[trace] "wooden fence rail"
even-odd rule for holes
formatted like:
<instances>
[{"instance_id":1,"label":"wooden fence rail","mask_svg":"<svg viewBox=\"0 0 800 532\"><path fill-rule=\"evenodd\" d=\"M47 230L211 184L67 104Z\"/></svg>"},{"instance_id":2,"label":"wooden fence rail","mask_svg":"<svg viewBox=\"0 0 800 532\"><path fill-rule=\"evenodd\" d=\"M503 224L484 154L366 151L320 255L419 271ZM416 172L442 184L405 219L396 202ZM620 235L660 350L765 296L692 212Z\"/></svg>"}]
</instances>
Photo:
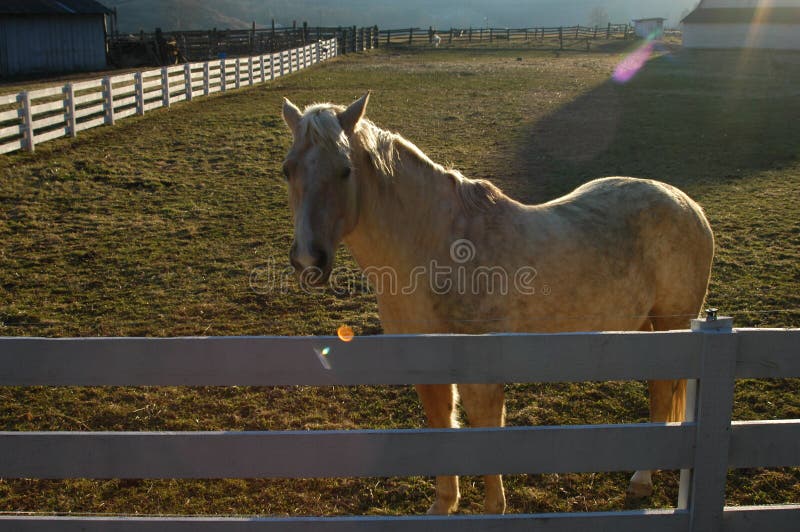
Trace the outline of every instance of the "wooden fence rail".
<instances>
[{"instance_id":1,"label":"wooden fence rail","mask_svg":"<svg viewBox=\"0 0 800 532\"><path fill-rule=\"evenodd\" d=\"M681 485L676 509L586 513L493 516L276 518L0 516L0 531L82 530L327 531L511 531L537 529L554 531L748 531L767 527L772 531L794 531L800 519L800 505L725 508L725 478L729 468L800 466L800 420L731 421L734 379L800 377L800 330L732 329L728 318L710 322L695 319L692 331L645 333L607 333L386 336L360 337L346 344L333 337L129 338L46 339L42 338L0 338L0 386L175 385L327 385L671 379L690 378L687 422L608 425L460 429L226 432L0 432L0 478L286 478L613 471L641 469L681 469ZM319 353L327 346L325 364Z\"/></svg>"},{"instance_id":2,"label":"wooden fence rail","mask_svg":"<svg viewBox=\"0 0 800 532\"><path fill-rule=\"evenodd\" d=\"M209 61L176 65L150 70L113 76L41 89L0 96L0 154L21 150L34 151L37 144L65 136L76 137L80 131L103 125L114 125L117 121L133 115L143 115L148 111L186 100L190 101L199 97L265 82L303 69L336 56L340 53L338 39L330 39L287 50L247 57L227 58Z\"/></svg>"},{"instance_id":3,"label":"wooden fence rail","mask_svg":"<svg viewBox=\"0 0 800 532\"><path fill-rule=\"evenodd\" d=\"M377 42L381 45L432 45L434 41L434 34L438 35L442 45L461 45L483 43L493 43L498 44L515 42L532 44L543 43L557 46L562 49L576 41L585 42L590 40L631 39L633 28L626 24L609 24L605 26L577 26L510 28L453 28L440 30L417 28L383 29L378 34Z\"/></svg>"}]
</instances>

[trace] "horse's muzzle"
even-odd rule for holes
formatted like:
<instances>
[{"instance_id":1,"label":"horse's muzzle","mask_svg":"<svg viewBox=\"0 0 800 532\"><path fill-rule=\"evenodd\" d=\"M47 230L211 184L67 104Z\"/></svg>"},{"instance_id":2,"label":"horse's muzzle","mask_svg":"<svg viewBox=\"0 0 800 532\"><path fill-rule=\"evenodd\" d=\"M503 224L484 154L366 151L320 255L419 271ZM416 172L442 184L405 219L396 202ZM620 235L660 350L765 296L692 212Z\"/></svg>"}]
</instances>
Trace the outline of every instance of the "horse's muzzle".
<instances>
[{"instance_id":1,"label":"horse's muzzle","mask_svg":"<svg viewBox=\"0 0 800 532\"><path fill-rule=\"evenodd\" d=\"M296 243L294 243L289 254L290 261L298 277L301 286L316 287L326 284L330 276L332 267L332 262L328 253L323 249L317 246L312 246L310 250L307 254L300 254Z\"/></svg>"}]
</instances>

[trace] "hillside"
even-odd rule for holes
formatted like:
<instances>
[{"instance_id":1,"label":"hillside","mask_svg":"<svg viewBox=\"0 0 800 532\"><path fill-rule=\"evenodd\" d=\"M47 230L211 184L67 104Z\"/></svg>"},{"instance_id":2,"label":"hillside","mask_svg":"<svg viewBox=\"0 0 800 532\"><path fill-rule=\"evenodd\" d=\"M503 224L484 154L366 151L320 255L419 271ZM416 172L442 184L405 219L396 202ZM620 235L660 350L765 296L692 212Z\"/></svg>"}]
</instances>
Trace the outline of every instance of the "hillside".
<instances>
[{"instance_id":1,"label":"hillside","mask_svg":"<svg viewBox=\"0 0 800 532\"><path fill-rule=\"evenodd\" d=\"M442 0L434 3L422 0L407 0L401 3L360 0L343 0L335 3L323 0L106 0L105 5L118 8L120 29L125 32L134 32L140 29L151 30L156 27L168 30L184 29L237 28L249 27L254 20L259 26L268 26L274 18L279 25L291 25L293 21L306 21L311 25L377 25L384 27L430 26L449 27L483 26L504 27L587 24L594 23L593 12L602 11L613 22L622 23L635 18L660 16L667 18L667 25L677 25L680 16L695 5L697 0L677 0L668 4L657 0L613 0L597 1L575 0L498 0L492 3L481 0Z\"/></svg>"}]
</instances>

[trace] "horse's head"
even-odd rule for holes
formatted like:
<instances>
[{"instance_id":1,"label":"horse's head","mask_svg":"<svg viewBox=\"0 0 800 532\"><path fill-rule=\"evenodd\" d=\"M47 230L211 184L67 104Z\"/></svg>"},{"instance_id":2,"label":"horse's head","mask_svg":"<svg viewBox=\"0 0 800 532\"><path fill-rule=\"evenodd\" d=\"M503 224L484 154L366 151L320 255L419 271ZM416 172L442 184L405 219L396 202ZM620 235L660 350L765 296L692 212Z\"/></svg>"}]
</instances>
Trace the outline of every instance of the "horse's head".
<instances>
[{"instance_id":1,"label":"horse's head","mask_svg":"<svg viewBox=\"0 0 800 532\"><path fill-rule=\"evenodd\" d=\"M354 229L358 220L358 190L352 158L351 139L365 111L369 97L369 92L347 108L326 104L309 105L303 113L286 98L283 102L283 117L292 132L294 141L283 165L283 171L288 183L289 201L293 217L295 236L290 253L291 262L303 281L309 284L317 285L326 283L331 272L336 248L343 238Z\"/></svg>"}]
</instances>

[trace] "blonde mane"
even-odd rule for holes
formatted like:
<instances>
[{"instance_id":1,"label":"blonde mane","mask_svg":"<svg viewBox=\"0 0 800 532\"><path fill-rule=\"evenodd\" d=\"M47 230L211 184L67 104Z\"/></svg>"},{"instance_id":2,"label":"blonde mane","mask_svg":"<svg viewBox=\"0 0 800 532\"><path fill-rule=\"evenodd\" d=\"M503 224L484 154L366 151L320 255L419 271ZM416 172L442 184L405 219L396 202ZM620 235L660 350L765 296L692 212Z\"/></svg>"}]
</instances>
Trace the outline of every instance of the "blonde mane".
<instances>
[{"instance_id":1,"label":"blonde mane","mask_svg":"<svg viewBox=\"0 0 800 532\"><path fill-rule=\"evenodd\" d=\"M415 145L398 134L382 129L366 118L361 118L355 132L355 140L369 155L377 175L384 179L395 180L401 177L398 173L406 161L414 162L417 168L427 174L425 178L436 179L447 178L453 183L457 198L464 209L468 212L478 212L485 211L506 197L500 189L487 180L475 180L467 178L455 169L447 168L434 162ZM353 147L342 129L337 117L346 108L334 104L326 103L316 103L305 108L298 130L299 134L307 141L347 155Z\"/></svg>"}]
</instances>

